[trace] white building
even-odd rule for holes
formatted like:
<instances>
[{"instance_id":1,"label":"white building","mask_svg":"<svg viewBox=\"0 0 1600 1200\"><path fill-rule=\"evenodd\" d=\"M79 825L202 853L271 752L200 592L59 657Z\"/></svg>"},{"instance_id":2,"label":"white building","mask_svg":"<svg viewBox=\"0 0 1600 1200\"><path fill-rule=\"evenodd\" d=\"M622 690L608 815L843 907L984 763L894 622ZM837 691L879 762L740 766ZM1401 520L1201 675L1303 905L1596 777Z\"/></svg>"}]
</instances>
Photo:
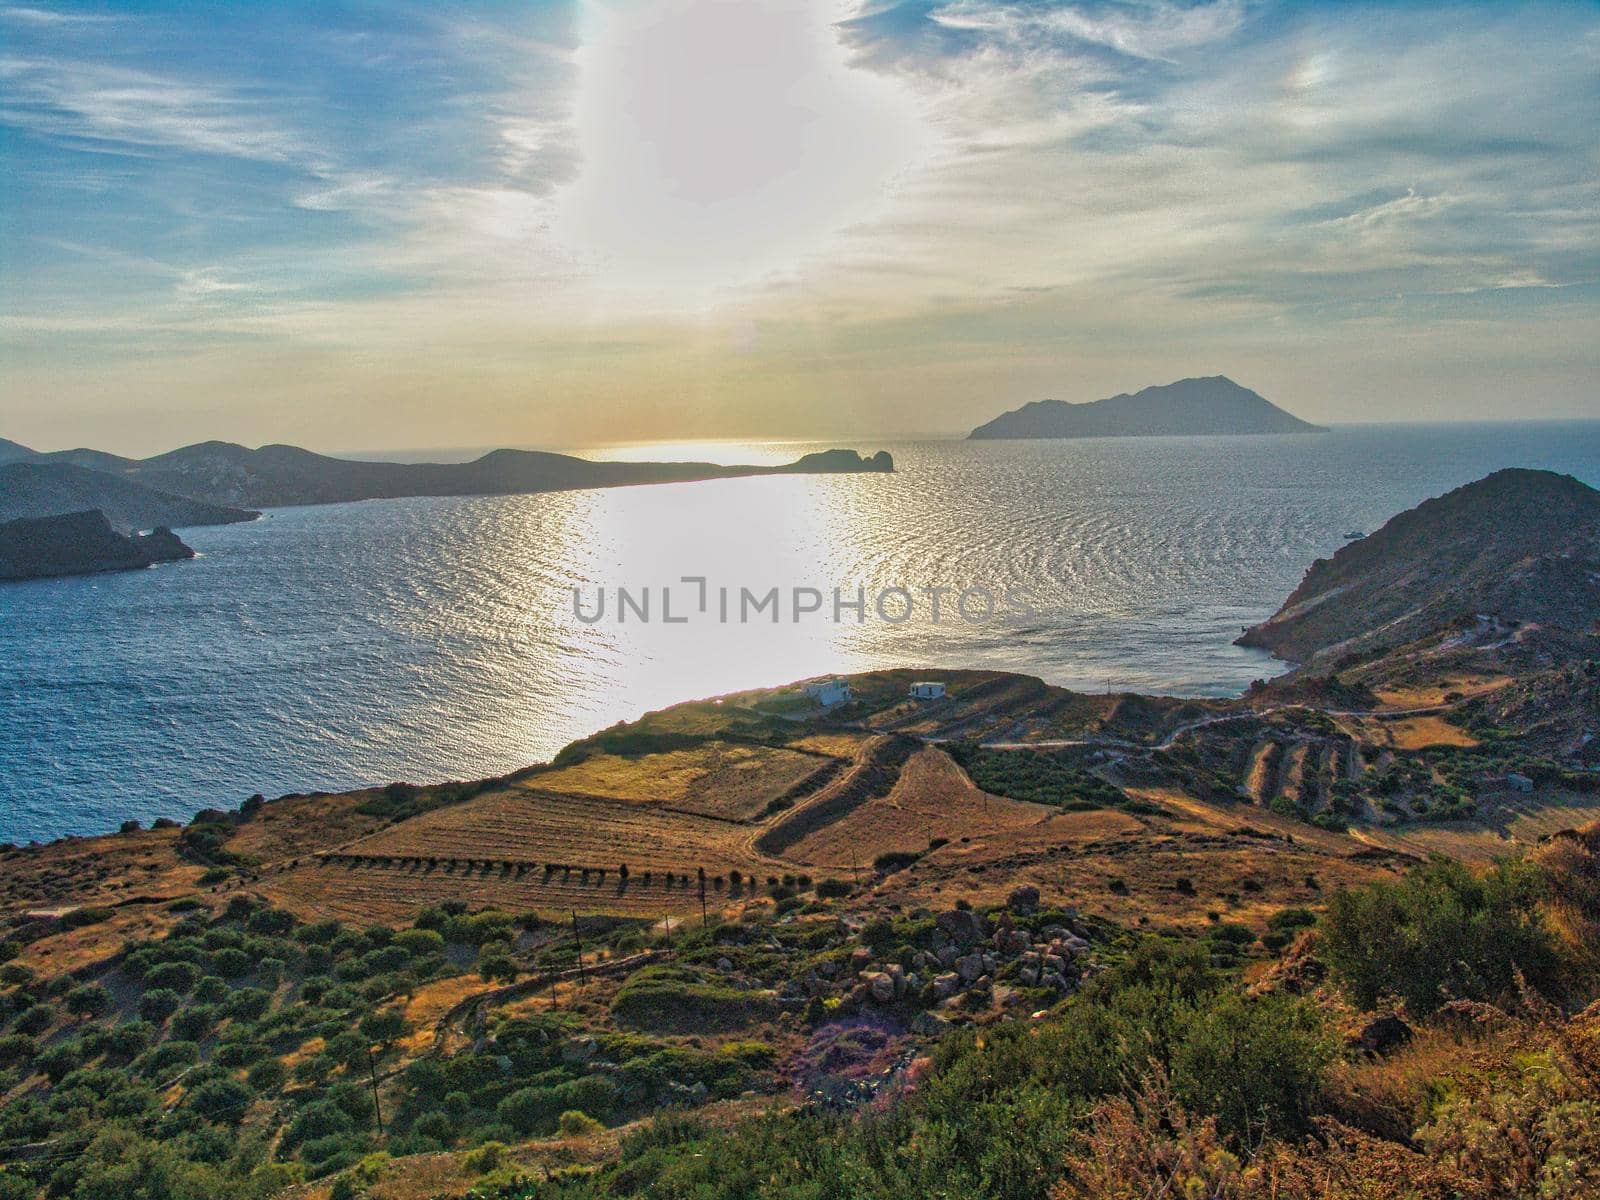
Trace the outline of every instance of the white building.
<instances>
[{"instance_id":1,"label":"white building","mask_svg":"<svg viewBox=\"0 0 1600 1200\"><path fill-rule=\"evenodd\" d=\"M805 690L807 695L825 708L830 708L850 700L852 695L849 683L845 679L836 678L807 684Z\"/></svg>"},{"instance_id":2,"label":"white building","mask_svg":"<svg viewBox=\"0 0 1600 1200\"><path fill-rule=\"evenodd\" d=\"M921 700L931 700L943 698L945 694L945 683L934 681L919 681L912 683L909 692L911 698Z\"/></svg>"}]
</instances>

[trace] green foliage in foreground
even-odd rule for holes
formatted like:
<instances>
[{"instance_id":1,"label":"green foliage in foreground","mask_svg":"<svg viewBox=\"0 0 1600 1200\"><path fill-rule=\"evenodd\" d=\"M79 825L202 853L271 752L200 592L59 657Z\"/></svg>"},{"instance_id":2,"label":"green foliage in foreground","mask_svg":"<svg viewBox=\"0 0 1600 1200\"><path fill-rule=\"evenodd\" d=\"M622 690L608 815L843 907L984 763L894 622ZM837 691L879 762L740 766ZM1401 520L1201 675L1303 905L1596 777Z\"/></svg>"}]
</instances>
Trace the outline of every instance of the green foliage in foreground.
<instances>
[{"instance_id":1,"label":"green foliage in foreground","mask_svg":"<svg viewBox=\"0 0 1600 1200\"><path fill-rule=\"evenodd\" d=\"M1428 1014L1449 999L1493 1000L1514 991L1518 972L1536 988L1547 989L1555 982L1558 964L1554 942L1541 920L1537 905L1545 884L1537 867L1523 860L1503 862L1479 877L1460 863L1440 858L1394 882L1378 882L1334 895L1323 921L1325 955L1334 972L1358 1003L1370 1008L1386 993L1402 997L1413 1014Z\"/></svg>"},{"instance_id":2,"label":"green foliage in foreground","mask_svg":"<svg viewBox=\"0 0 1600 1200\"><path fill-rule=\"evenodd\" d=\"M1245 999L1199 944L1149 939L1045 1023L1017 1022L951 1034L939 1045L931 1073L908 1097L884 1112L847 1115L815 1111L752 1120L726 1132L713 1131L691 1116L667 1114L625 1142L622 1161L592 1174L498 1187L490 1195L594 1200L628 1196L737 1200L756 1195L780 1200L856 1200L956 1196L985 1200L1041 1200L1079 1140L1095 1103L1125 1090L1152 1068L1165 1071L1196 1111L1215 1114L1229 1134L1252 1141L1267 1133L1290 1136L1304 1132L1336 1050L1315 1006L1291 996Z\"/></svg>"}]
</instances>

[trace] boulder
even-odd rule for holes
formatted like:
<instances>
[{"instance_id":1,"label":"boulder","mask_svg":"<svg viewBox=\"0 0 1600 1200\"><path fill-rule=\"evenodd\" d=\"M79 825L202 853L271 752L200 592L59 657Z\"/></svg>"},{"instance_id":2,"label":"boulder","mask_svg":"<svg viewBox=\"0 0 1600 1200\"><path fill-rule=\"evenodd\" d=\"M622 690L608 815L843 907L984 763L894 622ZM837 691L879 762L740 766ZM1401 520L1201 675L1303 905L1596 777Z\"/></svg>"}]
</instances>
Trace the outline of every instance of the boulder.
<instances>
[{"instance_id":1,"label":"boulder","mask_svg":"<svg viewBox=\"0 0 1600 1200\"><path fill-rule=\"evenodd\" d=\"M985 933L982 921L977 915L969 910L953 909L940 914L936 918L937 927L962 949L967 949L984 939Z\"/></svg>"},{"instance_id":2,"label":"boulder","mask_svg":"<svg viewBox=\"0 0 1600 1200\"><path fill-rule=\"evenodd\" d=\"M884 1005L892 1003L896 996L895 979L886 972L876 972L863 976L862 981L866 984L872 1000L879 1004Z\"/></svg>"},{"instance_id":3,"label":"boulder","mask_svg":"<svg viewBox=\"0 0 1600 1200\"><path fill-rule=\"evenodd\" d=\"M598 1051L598 1043L593 1037L581 1036L569 1039L561 1048L561 1056L564 1062L570 1064L577 1064L584 1063L593 1058Z\"/></svg>"},{"instance_id":4,"label":"boulder","mask_svg":"<svg viewBox=\"0 0 1600 1200\"><path fill-rule=\"evenodd\" d=\"M935 977L932 981L933 994L937 1002L948 999L961 990L961 977L954 972L950 972Z\"/></svg>"},{"instance_id":5,"label":"boulder","mask_svg":"<svg viewBox=\"0 0 1600 1200\"><path fill-rule=\"evenodd\" d=\"M871 963L873 957L871 951L864 947L858 947L852 952L850 960L851 970L858 972L867 968Z\"/></svg>"},{"instance_id":6,"label":"boulder","mask_svg":"<svg viewBox=\"0 0 1600 1200\"><path fill-rule=\"evenodd\" d=\"M1008 931L997 932L994 940L996 949L1001 953L1010 956L1020 955L1029 950L1031 943L1029 936L1025 931L1013 929Z\"/></svg>"},{"instance_id":7,"label":"boulder","mask_svg":"<svg viewBox=\"0 0 1600 1200\"><path fill-rule=\"evenodd\" d=\"M1038 910L1040 899L1040 891L1037 887L1030 885L1024 885L1013 889L1007 899L1007 910L1022 915L1030 915Z\"/></svg>"},{"instance_id":8,"label":"boulder","mask_svg":"<svg viewBox=\"0 0 1600 1200\"><path fill-rule=\"evenodd\" d=\"M1365 1025L1356 1036L1356 1042L1362 1050L1372 1054L1383 1055L1409 1041L1413 1035L1411 1027L1401 1018L1392 1014L1376 1018Z\"/></svg>"},{"instance_id":9,"label":"boulder","mask_svg":"<svg viewBox=\"0 0 1600 1200\"><path fill-rule=\"evenodd\" d=\"M913 1021L910 1028L913 1033L924 1036L940 1036L946 1032L952 1027L949 1021L931 1012L923 1012Z\"/></svg>"},{"instance_id":10,"label":"boulder","mask_svg":"<svg viewBox=\"0 0 1600 1200\"><path fill-rule=\"evenodd\" d=\"M958 958L955 962L955 970L960 979L969 983L975 981L985 973L985 967L982 956L977 954L970 954Z\"/></svg>"},{"instance_id":11,"label":"boulder","mask_svg":"<svg viewBox=\"0 0 1600 1200\"><path fill-rule=\"evenodd\" d=\"M1038 984L1040 972L1036 966L1028 966L1020 969L1018 977L1023 986L1028 987L1032 987Z\"/></svg>"},{"instance_id":12,"label":"boulder","mask_svg":"<svg viewBox=\"0 0 1600 1200\"><path fill-rule=\"evenodd\" d=\"M725 974L733 972L734 968L733 962L725 956L717 960L716 965L716 969L720 972Z\"/></svg>"}]
</instances>

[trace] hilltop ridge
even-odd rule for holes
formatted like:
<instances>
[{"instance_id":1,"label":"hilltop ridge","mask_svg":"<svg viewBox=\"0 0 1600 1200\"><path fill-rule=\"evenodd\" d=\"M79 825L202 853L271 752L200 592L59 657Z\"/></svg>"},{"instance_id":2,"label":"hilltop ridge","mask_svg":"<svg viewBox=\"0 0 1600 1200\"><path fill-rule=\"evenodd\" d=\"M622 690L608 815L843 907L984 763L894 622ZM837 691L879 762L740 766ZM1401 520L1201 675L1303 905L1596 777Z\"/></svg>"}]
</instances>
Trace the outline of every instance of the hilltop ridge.
<instances>
[{"instance_id":1,"label":"hilltop ridge","mask_svg":"<svg viewBox=\"0 0 1600 1200\"><path fill-rule=\"evenodd\" d=\"M728 465L700 462L622 462L596 461L552 452L500 449L467 463L407 463L342 459L279 443L254 449L222 441L206 441L137 461L86 449L41 454L11 442L0 446L0 460L10 469L26 466L92 471L107 479L140 486L175 497L236 510L415 496L452 496L510 494L790 473L889 473L895 468L887 451L865 456L849 448L816 452L779 466ZM21 485L14 482L13 515L41 515L39 501L26 506ZM209 524L246 518L214 514L190 520L174 519L169 524ZM112 505L78 503L73 507L116 507ZM76 482L85 489L90 481L79 477Z\"/></svg>"},{"instance_id":2,"label":"hilltop ridge","mask_svg":"<svg viewBox=\"0 0 1600 1200\"><path fill-rule=\"evenodd\" d=\"M1572 477L1546 470L1504 469L1398 514L1373 534L1345 545L1331 559L1316 560L1274 617L1245 631L1237 644L1267 649L1278 657L1319 668L1339 657L1370 654L1409 642L1448 625L1484 617L1498 623L1534 623L1582 633L1600 619L1600 492Z\"/></svg>"}]
</instances>

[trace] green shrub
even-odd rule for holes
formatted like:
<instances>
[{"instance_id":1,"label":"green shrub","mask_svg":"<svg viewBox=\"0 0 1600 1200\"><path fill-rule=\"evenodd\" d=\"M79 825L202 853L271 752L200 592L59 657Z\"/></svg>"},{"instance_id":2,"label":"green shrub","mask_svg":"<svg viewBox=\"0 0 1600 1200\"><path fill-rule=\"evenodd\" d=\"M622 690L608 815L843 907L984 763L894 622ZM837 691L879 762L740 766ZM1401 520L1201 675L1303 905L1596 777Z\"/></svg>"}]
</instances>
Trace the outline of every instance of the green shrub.
<instances>
[{"instance_id":1,"label":"green shrub","mask_svg":"<svg viewBox=\"0 0 1600 1200\"><path fill-rule=\"evenodd\" d=\"M69 1013L78 1016L99 1016L110 1010L112 1003L112 998L108 990L99 984L86 984L75 988L67 994L65 1004Z\"/></svg>"},{"instance_id":2,"label":"green shrub","mask_svg":"<svg viewBox=\"0 0 1600 1200\"><path fill-rule=\"evenodd\" d=\"M601 1122L581 1111L576 1109L563 1111L558 1118L558 1131L565 1137L587 1137L603 1131L605 1127Z\"/></svg>"},{"instance_id":3,"label":"green shrub","mask_svg":"<svg viewBox=\"0 0 1600 1200\"><path fill-rule=\"evenodd\" d=\"M634 972L618 991L612 1003L612 1013L620 1022L642 1029L697 1029L707 1031L727 1031L776 1016L777 1008L774 998L766 992L740 990L705 978L691 969L655 964Z\"/></svg>"},{"instance_id":4,"label":"green shrub","mask_svg":"<svg viewBox=\"0 0 1600 1200\"><path fill-rule=\"evenodd\" d=\"M246 1078L251 1087L261 1092L273 1091L281 1087L287 1081L289 1073L283 1061L275 1057L266 1057L250 1067Z\"/></svg>"},{"instance_id":5,"label":"green shrub","mask_svg":"<svg viewBox=\"0 0 1600 1200\"><path fill-rule=\"evenodd\" d=\"M1217 1117L1219 1130L1254 1146L1267 1134L1283 1136L1306 1133L1319 1100L1323 1078L1337 1051L1317 1009L1298 997L1274 995L1252 1000L1230 994L1195 1020L1173 1054L1172 1079L1175 1092L1191 1110Z\"/></svg>"},{"instance_id":6,"label":"green shrub","mask_svg":"<svg viewBox=\"0 0 1600 1200\"><path fill-rule=\"evenodd\" d=\"M1370 1008L1386 993L1403 997L1413 1014L1428 1014L1449 998L1493 1000L1513 991L1518 970L1535 988L1553 985L1558 965L1552 937L1542 923L1537 906L1545 885L1537 867L1522 861L1499 864L1480 877L1458 862L1438 860L1414 869L1397 882L1380 882L1335 893L1322 923L1324 953L1336 977L1360 1005Z\"/></svg>"},{"instance_id":7,"label":"green shrub","mask_svg":"<svg viewBox=\"0 0 1600 1200\"><path fill-rule=\"evenodd\" d=\"M156 1024L160 1024L173 1014L181 1006L182 998L176 990L159 988L146 992L140 1001L138 1010L142 1018Z\"/></svg>"},{"instance_id":8,"label":"green shrub","mask_svg":"<svg viewBox=\"0 0 1600 1200\"><path fill-rule=\"evenodd\" d=\"M209 1080L194 1088L187 1097L187 1102L190 1107L208 1120L221 1123L232 1123L240 1121L255 1098L250 1087L233 1079L222 1078Z\"/></svg>"}]
</instances>

